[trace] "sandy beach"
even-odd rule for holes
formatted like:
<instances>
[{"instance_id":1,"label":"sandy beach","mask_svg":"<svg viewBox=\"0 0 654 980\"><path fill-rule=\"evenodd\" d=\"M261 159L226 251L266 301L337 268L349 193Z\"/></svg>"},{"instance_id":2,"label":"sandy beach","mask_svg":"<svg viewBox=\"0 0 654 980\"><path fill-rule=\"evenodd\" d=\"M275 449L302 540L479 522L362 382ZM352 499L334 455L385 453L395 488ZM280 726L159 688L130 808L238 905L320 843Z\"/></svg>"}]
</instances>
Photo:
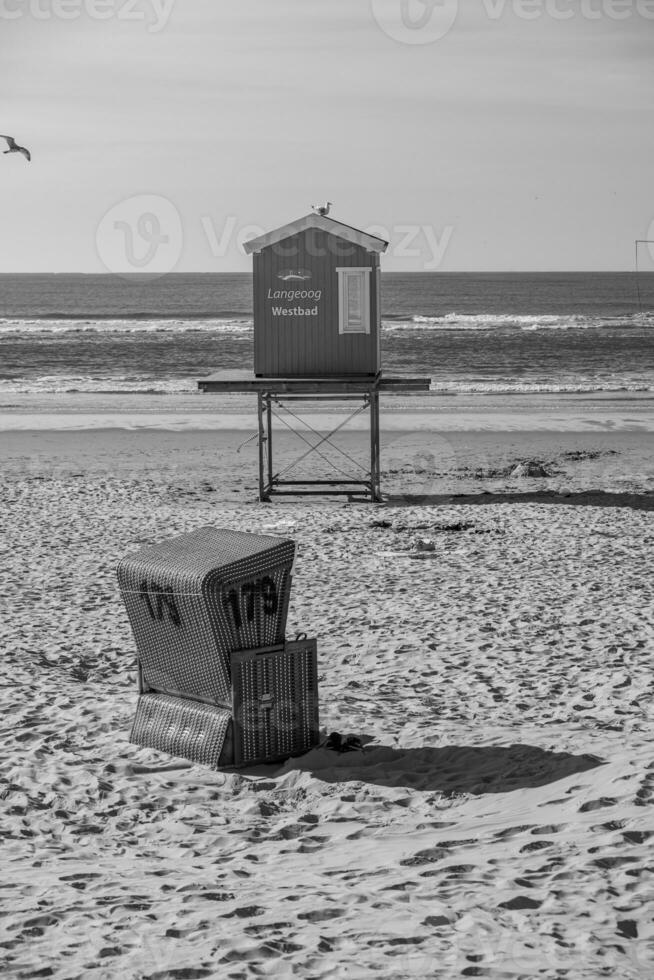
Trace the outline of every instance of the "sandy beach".
<instances>
[{"instance_id":1,"label":"sandy beach","mask_svg":"<svg viewBox=\"0 0 654 980\"><path fill-rule=\"evenodd\" d=\"M15 977L331 977L647 978L654 968L654 869L649 859L654 791L651 568L654 539L654 403L644 398L409 402L385 417L382 471L387 503L375 506L332 500L257 503L251 404L71 397L50 402L13 398L0 419L0 496L3 521L3 757L0 767L4 846L1 957L3 975ZM323 747L281 766L221 774L133 746L127 741L136 700L135 647L114 579L118 559L143 545L208 524L291 536L299 548L287 631L318 636L322 728L362 737L365 751L340 754ZM538 459L548 477L510 476L519 462ZM353 453L365 450L365 432L355 431L342 443ZM292 459L291 433L280 441L280 466Z\"/></svg>"},{"instance_id":2,"label":"sandy beach","mask_svg":"<svg viewBox=\"0 0 654 980\"><path fill-rule=\"evenodd\" d=\"M411 0L232 2L157 0L0 0L4 79L0 132L3 243L0 274L0 980L374 980L654 980L654 133L652 107L654 0Z\"/></svg>"}]
</instances>

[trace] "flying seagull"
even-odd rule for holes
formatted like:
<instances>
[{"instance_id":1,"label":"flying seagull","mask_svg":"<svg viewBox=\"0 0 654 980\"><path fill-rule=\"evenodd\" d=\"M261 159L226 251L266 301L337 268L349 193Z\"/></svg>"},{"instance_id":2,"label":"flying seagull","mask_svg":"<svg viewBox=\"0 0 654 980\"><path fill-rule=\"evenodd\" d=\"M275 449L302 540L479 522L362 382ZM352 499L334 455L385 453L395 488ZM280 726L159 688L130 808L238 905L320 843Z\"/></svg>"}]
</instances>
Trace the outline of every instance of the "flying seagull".
<instances>
[{"instance_id":1,"label":"flying seagull","mask_svg":"<svg viewBox=\"0 0 654 980\"><path fill-rule=\"evenodd\" d=\"M328 216L330 211L330 207L332 203L328 201L321 205L312 205L312 210L317 214L324 216Z\"/></svg>"},{"instance_id":2,"label":"flying seagull","mask_svg":"<svg viewBox=\"0 0 654 980\"><path fill-rule=\"evenodd\" d=\"M15 153L20 153L24 155L27 161L31 161L31 155L29 150L17 144L13 137L0 134L0 138L6 139L9 149L4 152L4 154Z\"/></svg>"}]
</instances>

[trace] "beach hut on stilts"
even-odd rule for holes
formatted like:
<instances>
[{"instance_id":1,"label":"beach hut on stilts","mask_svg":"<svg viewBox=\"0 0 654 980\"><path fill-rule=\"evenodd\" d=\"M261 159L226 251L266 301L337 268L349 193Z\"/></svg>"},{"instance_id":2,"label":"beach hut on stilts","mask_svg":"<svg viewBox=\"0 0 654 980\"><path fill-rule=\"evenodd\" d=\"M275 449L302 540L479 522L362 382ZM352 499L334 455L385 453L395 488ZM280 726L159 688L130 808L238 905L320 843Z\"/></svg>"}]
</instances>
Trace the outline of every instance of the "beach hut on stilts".
<instances>
[{"instance_id":1,"label":"beach hut on stilts","mask_svg":"<svg viewBox=\"0 0 654 980\"><path fill-rule=\"evenodd\" d=\"M380 257L389 244L381 238L331 218L325 206L251 240L243 246L253 257L254 372L219 371L197 382L202 392L252 392L257 394L259 455L259 499L266 502L276 495L341 494L374 502L381 501L380 456L380 395L429 391L430 379L385 375L382 370ZM274 421L290 403L333 400L351 403L351 413L327 434L312 432L309 452L320 452L321 447L334 446L333 437L353 417L365 411L369 414L370 455L366 471L314 478L288 477L293 465L278 473L274 466ZM302 459L308 455L304 444ZM298 418L297 404L292 413Z\"/></svg>"}]
</instances>

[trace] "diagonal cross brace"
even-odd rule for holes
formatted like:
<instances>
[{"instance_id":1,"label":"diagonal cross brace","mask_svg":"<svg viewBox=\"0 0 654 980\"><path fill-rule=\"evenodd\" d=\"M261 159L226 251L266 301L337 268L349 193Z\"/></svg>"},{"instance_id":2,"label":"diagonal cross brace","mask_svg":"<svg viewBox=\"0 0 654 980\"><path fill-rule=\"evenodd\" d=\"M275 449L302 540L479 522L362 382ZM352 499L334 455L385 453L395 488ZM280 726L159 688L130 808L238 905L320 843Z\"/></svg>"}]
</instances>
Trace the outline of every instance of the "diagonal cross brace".
<instances>
[{"instance_id":1,"label":"diagonal cross brace","mask_svg":"<svg viewBox=\"0 0 654 980\"><path fill-rule=\"evenodd\" d=\"M280 400L276 398L274 403L308 428L310 432L317 436L319 441L312 444L305 435L292 427L280 414L274 413L275 417L300 438L309 448L308 450L282 470L280 473L276 474L275 479L279 479L313 452L315 452L338 472L348 477L348 474L320 451L319 447L325 443L329 445L365 473L366 469L360 462L331 441L334 435L358 415L368 409L368 400L365 399L364 404L349 414L339 425L323 436L305 420L282 404Z\"/></svg>"}]
</instances>

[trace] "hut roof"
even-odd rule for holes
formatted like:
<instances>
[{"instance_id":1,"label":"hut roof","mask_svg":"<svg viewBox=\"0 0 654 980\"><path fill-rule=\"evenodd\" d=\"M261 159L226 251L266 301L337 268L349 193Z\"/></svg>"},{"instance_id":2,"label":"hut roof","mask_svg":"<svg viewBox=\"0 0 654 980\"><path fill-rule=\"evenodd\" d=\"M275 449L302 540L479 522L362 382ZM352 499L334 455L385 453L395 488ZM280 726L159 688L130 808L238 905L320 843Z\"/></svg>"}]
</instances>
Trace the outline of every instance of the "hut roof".
<instances>
[{"instance_id":1,"label":"hut roof","mask_svg":"<svg viewBox=\"0 0 654 980\"><path fill-rule=\"evenodd\" d=\"M310 213L305 216L244 243L243 248L247 254L259 251L304 231L311 229L317 229L337 236L349 242L360 246L368 250L380 253L386 250L389 242L326 216Z\"/></svg>"}]
</instances>

